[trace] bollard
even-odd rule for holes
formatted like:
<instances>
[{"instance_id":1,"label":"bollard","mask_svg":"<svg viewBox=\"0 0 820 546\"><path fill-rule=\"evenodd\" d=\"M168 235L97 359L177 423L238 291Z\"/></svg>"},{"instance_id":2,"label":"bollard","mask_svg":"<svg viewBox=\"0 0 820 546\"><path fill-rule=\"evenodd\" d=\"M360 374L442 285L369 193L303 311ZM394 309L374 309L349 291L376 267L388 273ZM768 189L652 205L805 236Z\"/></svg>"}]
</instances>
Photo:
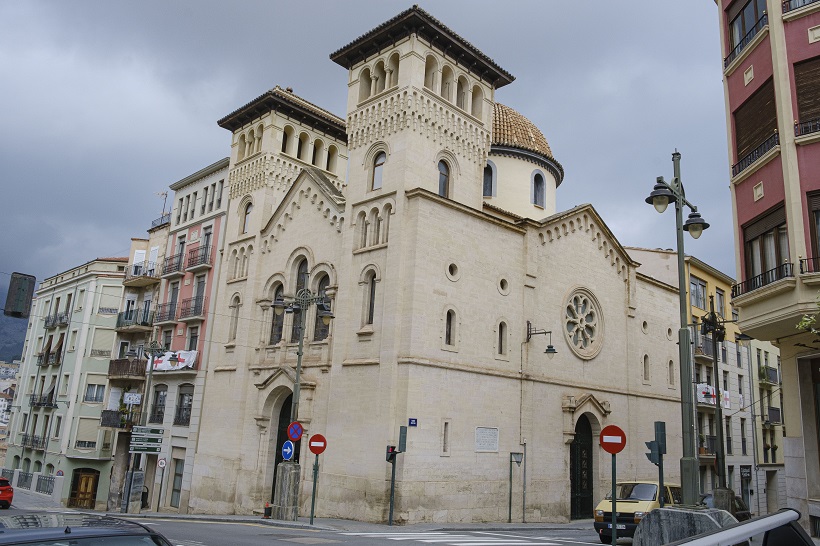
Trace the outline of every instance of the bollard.
<instances>
[{"instance_id":1,"label":"bollard","mask_svg":"<svg viewBox=\"0 0 820 546\"><path fill-rule=\"evenodd\" d=\"M266 502L266 504L264 508L264 512L263 519L271 519L272 509L272 508L269 502Z\"/></svg>"}]
</instances>

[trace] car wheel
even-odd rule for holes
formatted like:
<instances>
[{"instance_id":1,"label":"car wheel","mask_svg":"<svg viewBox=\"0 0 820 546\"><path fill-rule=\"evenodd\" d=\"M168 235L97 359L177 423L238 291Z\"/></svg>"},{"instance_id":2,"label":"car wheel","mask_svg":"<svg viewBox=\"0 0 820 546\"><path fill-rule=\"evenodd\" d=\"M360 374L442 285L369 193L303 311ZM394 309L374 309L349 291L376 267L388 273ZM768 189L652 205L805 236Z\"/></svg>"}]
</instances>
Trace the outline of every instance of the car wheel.
<instances>
[{"instance_id":1,"label":"car wheel","mask_svg":"<svg viewBox=\"0 0 820 546\"><path fill-rule=\"evenodd\" d=\"M599 534L599 538L602 544L611 544L612 540L612 536L610 535Z\"/></svg>"},{"instance_id":2,"label":"car wheel","mask_svg":"<svg viewBox=\"0 0 820 546\"><path fill-rule=\"evenodd\" d=\"M2 508L4 509L8 509L10 508L10 504L9 502L6 502L2 503Z\"/></svg>"}]
</instances>

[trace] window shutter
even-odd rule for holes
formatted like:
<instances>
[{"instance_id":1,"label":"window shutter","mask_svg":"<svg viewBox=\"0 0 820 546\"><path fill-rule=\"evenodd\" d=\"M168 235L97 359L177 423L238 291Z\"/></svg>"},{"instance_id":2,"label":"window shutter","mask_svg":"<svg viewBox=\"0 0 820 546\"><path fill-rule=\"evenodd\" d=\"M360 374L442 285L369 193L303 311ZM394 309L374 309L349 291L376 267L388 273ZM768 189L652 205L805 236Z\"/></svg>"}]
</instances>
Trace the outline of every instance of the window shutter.
<instances>
[{"instance_id":1,"label":"window shutter","mask_svg":"<svg viewBox=\"0 0 820 546\"><path fill-rule=\"evenodd\" d=\"M135 250L133 263L136 264L141 264L145 261L146 255L146 251L144 250Z\"/></svg>"},{"instance_id":2,"label":"window shutter","mask_svg":"<svg viewBox=\"0 0 820 546\"><path fill-rule=\"evenodd\" d=\"M79 420L76 437L76 441L89 442L96 442L99 428L99 419L80 418Z\"/></svg>"},{"instance_id":3,"label":"window shutter","mask_svg":"<svg viewBox=\"0 0 820 546\"><path fill-rule=\"evenodd\" d=\"M820 118L820 56L794 65L795 84L798 107L798 113L799 121L807 121L813 119Z\"/></svg>"},{"instance_id":4,"label":"window shutter","mask_svg":"<svg viewBox=\"0 0 820 546\"><path fill-rule=\"evenodd\" d=\"M735 129L735 137L737 152L736 161L740 160L774 134L777 127L773 80L771 78L765 83L734 112Z\"/></svg>"},{"instance_id":5,"label":"window shutter","mask_svg":"<svg viewBox=\"0 0 820 546\"><path fill-rule=\"evenodd\" d=\"M100 294L100 299L98 308L101 308L107 310L114 310L119 308L122 291L122 287L106 285L101 287Z\"/></svg>"},{"instance_id":6,"label":"window shutter","mask_svg":"<svg viewBox=\"0 0 820 546\"><path fill-rule=\"evenodd\" d=\"M115 340L115 330L97 328L94 332L92 347L92 351L111 351Z\"/></svg>"},{"instance_id":7,"label":"window shutter","mask_svg":"<svg viewBox=\"0 0 820 546\"><path fill-rule=\"evenodd\" d=\"M776 208L768 212L749 223L743 226L744 241L747 242L758 237L763 234L786 222L785 207L781 205Z\"/></svg>"},{"instance_id":8,"label":"window shutter","mask_svg":"<svg viewBox=\"0 0 820 546\"><path fill-rule=\"evenodd\" d=\"M148 261L151 263L156 263L158 258L158 251L159 247L157 246L153 246L155 247L151 247Z\"/></svg>"},{"instance_id":9,"label":"window shutter","mask_svg":"<svg viewBox=\"0 0 820 546\"><path fill-rule=\"evenodd\" d=\"M807 204L810 211L820 210L820 192L814 192L807 195Z\"/></svg>"}]
</instances>

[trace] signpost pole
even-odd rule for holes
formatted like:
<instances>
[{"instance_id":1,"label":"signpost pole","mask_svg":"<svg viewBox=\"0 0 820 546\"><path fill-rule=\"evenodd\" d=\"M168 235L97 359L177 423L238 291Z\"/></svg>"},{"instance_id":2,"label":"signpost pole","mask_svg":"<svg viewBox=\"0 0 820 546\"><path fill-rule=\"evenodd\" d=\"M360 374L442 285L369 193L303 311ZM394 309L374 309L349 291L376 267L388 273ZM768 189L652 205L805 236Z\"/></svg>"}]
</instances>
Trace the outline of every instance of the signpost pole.
<instances>
[{"instance_id":1,"label":"signpost pole","mask_svg":"<svg viewBox=\"0 0 820 546\"><path fill-rule=\"evenodd\" d=\"M161 478L159 486L159 490L156 513L157 512L158 512L161 502L162 493L162 489L164 478L164 476L165 466L161 467Z\"/></svg>"},{"instance_id":2,"label":"signpost pole","mask_svg":"<svg viewBox=\"0 0 820 546\"><path fill-rule=\"evenodd\" d=\"M395 457L391 462L392 467L391 474L391 488L390 492L389 515L389 526L393 525L394 498L395 486L395 478L396 470Z\"/></svg>"},{"instance_id":3,"label":"signpost pole","mask_svg":"<svg viewBox=\"0 0 820 546\"><path fill-rule=\"evenodd\" d=\"M311 505L310 524L313 525L315 509L315 502L317 485L319 466L319 456L320 455L316 454L313 469L313 481L312 494Z\"/></svg>"},{"instance_id":4,"label":"signpost pole","mask_svg":"<svg viewBox=\"0 0 820 546\"><path fill-rule=\"evenodd\" d=\"M614 452L611 456L612 464L612 483L611 506L612 536L612 546L616 546L617 540L617 520L616 497L617 499L616 490L616 455Z\"/></svg>"}]
</instances>

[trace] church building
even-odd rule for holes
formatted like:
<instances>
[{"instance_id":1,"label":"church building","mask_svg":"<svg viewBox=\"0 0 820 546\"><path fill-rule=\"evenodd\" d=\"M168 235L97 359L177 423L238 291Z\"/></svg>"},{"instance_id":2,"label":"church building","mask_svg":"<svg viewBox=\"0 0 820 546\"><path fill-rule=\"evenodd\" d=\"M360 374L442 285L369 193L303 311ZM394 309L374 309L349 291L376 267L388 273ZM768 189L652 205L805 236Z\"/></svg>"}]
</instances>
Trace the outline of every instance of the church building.
<instances>
[{"instance_id":1,"label":"church building","mask_svg":"<svg viewBox=\"0 0 820 546\"><path fill-rule=\"evenodd\" d=\"M249 514L270 502L294 403L305 433L295 447L301 464L299 514L310 513L314 455L308 451L308 438L319 433L328 440L321 457L315 498L316 516L386 522L390 502L391 464L385 461L386 445L399 445L400 427L407 427L406 449L395 458L395 522L557 522L591 517L594 506L611 488L611 457L597 444L601 428L614 423L627 432L627 443L617 462L618 479L657 479L657 469L644 455L656 420L665 420L668 437L666 481L678 483L681 451L677 288L644 275L591 205L556 211L556 197L565 173L539 128L514 109L496 102L496 91L515 80L509 72L433 16L415 5L331 54L330 59L348 71L347 112L343 119L278 86L218 120L233 135L226 187L229 198L199 434L191 484L190 512ZM301 366L297 369L300 336L304 336Z\"/></svg>"}]
</instances>

